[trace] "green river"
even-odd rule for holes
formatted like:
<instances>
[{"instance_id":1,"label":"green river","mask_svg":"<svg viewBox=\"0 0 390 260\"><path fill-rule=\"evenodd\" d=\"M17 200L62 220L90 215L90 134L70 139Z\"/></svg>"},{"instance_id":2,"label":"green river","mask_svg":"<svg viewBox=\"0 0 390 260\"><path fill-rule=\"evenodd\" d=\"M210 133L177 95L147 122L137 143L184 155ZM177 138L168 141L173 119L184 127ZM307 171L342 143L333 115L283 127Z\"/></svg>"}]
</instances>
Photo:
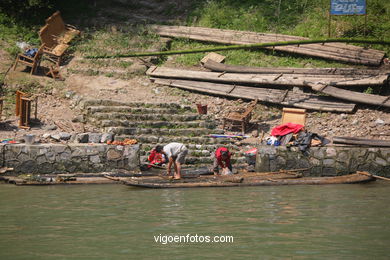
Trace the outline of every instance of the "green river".
<instances>
[{"instance_id":1,"label":"green river","mask_svg":"<svg viewBox=\"0 0 390 260\"><path fill-rule=\"evenodd\" d=\"M230 188L206 188L150 190L117 185L44 186L38 187L0 184L0 259L207 259L223 258L232 259L390 259L390 182L378 181L373 183L356 185L300 186ZM233 238L232 242L223 243L194 241L204 237L226 236L221 239ZM175 235L184 241L176 242L172 240ZM185 241L184 237L189 237L192 241Z\"/></svg>"}]
</instances>

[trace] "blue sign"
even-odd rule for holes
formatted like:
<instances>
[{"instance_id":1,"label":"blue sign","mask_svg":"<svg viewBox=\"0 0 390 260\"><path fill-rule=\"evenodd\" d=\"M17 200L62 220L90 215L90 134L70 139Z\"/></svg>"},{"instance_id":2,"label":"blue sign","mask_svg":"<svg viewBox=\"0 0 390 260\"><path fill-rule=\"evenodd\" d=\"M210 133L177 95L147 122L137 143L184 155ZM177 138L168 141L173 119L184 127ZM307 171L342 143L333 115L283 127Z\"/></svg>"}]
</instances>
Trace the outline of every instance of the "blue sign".
<instances>
[{"instance_id":1,"label":"blue sign","mask_svg":"<svg viewBox=\"0 0 390 260\"><path fill-rule=\"evenodd\" d=\"M331 0L331 4L330 13L332 15L362 15L366 14L366 1L364 0Z\"/></svg>"}]
</instances>

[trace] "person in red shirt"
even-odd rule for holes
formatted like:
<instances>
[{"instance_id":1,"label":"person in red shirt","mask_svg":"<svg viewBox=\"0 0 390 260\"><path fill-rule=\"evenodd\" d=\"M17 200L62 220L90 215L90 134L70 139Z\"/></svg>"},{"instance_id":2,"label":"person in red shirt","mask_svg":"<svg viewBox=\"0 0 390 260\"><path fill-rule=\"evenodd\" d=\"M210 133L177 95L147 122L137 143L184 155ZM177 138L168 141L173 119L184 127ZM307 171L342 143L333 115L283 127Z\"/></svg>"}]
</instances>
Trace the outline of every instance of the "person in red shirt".
<instances>
[{"instance_id":1,"label":"person in red shirt","mask_svg":"<svg viewBox=\"0 0 390 260\"><path fill-rule=\"evenodd\" d=\"M150 153L148 157L148 159L149 163L148 168L152 167L152 165L156 165L160 166L166 162L165 156L164 155L162 151L163 151L163 146L159 145L157 145Z\"/></svg>"},{"instance_id":2,"label":"person in red shirt","mask_svg":"<svg viewBox=\"0 0 390 260\"><path fill-rule=\"evenodd\" d=\"M214 158L214 165L213 163L214 170L213 168L214 175L219 175L219 168L220 166L223 171L226 167L227 168L231 171L232 171L232 166L230 160L232 154L229 152L228 148L224 147L220 147L215 151Z\"/></svg>"}]
</instances>

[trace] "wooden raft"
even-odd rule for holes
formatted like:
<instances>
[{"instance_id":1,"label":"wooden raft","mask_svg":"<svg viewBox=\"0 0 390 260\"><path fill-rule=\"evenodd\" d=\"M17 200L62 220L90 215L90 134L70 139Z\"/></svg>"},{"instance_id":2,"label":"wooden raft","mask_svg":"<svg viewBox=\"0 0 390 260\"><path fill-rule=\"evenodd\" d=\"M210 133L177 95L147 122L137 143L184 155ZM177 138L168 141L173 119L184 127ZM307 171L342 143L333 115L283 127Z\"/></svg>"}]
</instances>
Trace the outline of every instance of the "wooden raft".
<instances>
[{"instance_id":1,"label":"wooden raft","mask_svg":"<svg viewBox=\"0 0 390 260\"><path fill-rule=\"evenodd\" d=\"M225 30L221 29L198 27L172 26L154 25L150 27L156 34L167 37L188 38L188 39L226 44L246 44L265 43L286 41L307 40L309 39L304 37L286 35L245 31ZM286 46L266 47L268 49L316 57L332 60L356 64L375 66L379 66L384 58L385 52L341 43L328 43L324 44L311 44L295 46Z\"/></svg>"},{"instance_id":2,"label":"wooden raft","mask_svg":"<svg viewBox=\"0 0 390 260\"><path fill-rule=\"evenodd\" d=\"M288 90L265 88L237 85L233 85L198 81L157 78L151 78L157 84L194 91L223 96L253 100L257 100L265 102L278 104L300 108L323 111L334 112L339 112L352 113L355 107L355 104L343 102L336 99L303 92L297 92L293 90Z\"/></svg>"}]
</instances>

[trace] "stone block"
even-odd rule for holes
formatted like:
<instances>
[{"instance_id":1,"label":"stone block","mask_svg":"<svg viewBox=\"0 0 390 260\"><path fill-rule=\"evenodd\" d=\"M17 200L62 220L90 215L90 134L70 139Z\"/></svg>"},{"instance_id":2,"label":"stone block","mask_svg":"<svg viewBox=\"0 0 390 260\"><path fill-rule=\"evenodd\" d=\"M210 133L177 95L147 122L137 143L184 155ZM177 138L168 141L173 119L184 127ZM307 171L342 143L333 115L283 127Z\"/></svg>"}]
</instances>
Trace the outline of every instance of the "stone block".
<instances>
[{"instance_id":1,"label":"stone block","mask_svg":"<svg viewBox=\"0 0 390 260\"><path fill-rule=\"evenodd\" d=\"M89 158L92 163L95 164L99 164L101 161L101 159L99 155L93 155L95 156L90 156Z\"/></svg>"},{"instance_id":2,"label":"stone block","mask_svg":"<svg viewBox=\"0 0 390 260\"><path fill-rule=\"evenodd\" d=\"M16 167L15 171L16 171L20 173L30 173L34 174L38 172L38 167L37 163L33 160L28 160L20 162L20 164Z\"/></svg>"},{"instance_id":3,"label":"stone block","mask_svg":"<svg viewBox=\"0 0 390 260\"><path fill-rule=\"evenodd\" d=\"M322 175L320 176L335 176L337 175L336 168L332 167L324 167L322 171Z\"/></svg>"},{"instance_id":4,"label":"stone block","mask_svg":"<svg viewBox=\"0 0 390 260\"><path fill-rule=\"evenodd\" d=\"M339 152L336 160L339 162L343 162L346 163L350 161L350 157L348 153L345 151L341 151L343 152Z\"/></svg>"},{"instance_id":5,"label":"stone block","mask_svg":"<svg viewBox=\"0 0 390 260\"><path fill-rule=\"evenodd\" d=\"M335 148L326 148L326 156L327 158L331 158L336 157L337 153Z\"/></svg>"},{"instance_id":6,"label":"stone block","mask_svg":"<svg viewBox=\"0 0 390 260\"><path fill-rule=\"evenodd\" d=\"M374 161L374 163L380 166L384 166L382 167L389 166L390 164L387 162L388 161L380 157L377 157Z\"/></svg>"},{"instance_id":7,"label":"stone block","mask_svg":"<svg viewBox=\"0 0 390 260\"><path fill-rule=\"evenodd\" d=\"M335 166L336 170L336 173L339 175L348 174L350 171L347 163L341 162L336 162Z\"/></svg>"},{"instance_id":8,"label":"stone block","mask_svg":"<svg viewBox=\"0 0 390 260\"><path fill-rule=\"evenodd\" d=\"M323 166L326 167L335 167L335 159L327 159L323 160Z\"/></svg>"},{"instance_id":9,"label":"stone block","mask_svg":"<svg viewBox=\"0 0 390 260\"><path fill-rule=\"evenodd\" d=\"M4 152L5 148L4 150L4 145L0 144L0 167L3 167L4 165Z\"/></svg>"},{"instance_id":10,"label":"stone block","mask_svg":"<svg viewBox=\"0 0 390 260\"><path fill-rule=\"evenodd\" d=\"M43 162L43 163L38 164L38 173L45 174L49 174L54 172L54 165L51 163L47 162Z\"/></svg>"},{"instance_id":11,"label":"stone block","mask_svg":"<svg viewBox=\"0 0 390 260\"><path fill-rule=\"evenodd\" d=\"M77 134L75 140L76 143L88 143L89 138L89 134L87 133L80 133L82 134Z\"/></svg>"},{"instance_id":12,"label":"stone block","mask_svg":"<svg viewBox=\"0 0 390 260\"><path fill-rule=\"evenodd\" d=\"M321 161L313 157L312 156L309 160L311 165L314 166L320 166L321 165Z\"/></svg>"},{"instance_id":13,"label":"stone block","mask_svg":"<svg viewBox=\"0 0 390 260\"><path fill-rule=\"evenodd\" d=\"M88 142L91 143L100 143L101 137L102 139L102 134L98 133L89 133L89 135Z\"/></svg>"},{"instance_id":14,"label":"stone block","mask_svg":"<svg viewBox=\"0 0 390 260\"><path fill-rule=\"evenodd\" d=\"M111 133L105 133L103 134L102 135L100 142L103 143L107 143L109 140L110 142L113 141L114 137L115 136Z\"/></svg>"},{"instance_id":15,"label":"stone block","mask_svg":"<svg viewBox=\"0 0 390 260\"><path fill-rule=\"evenodd\" d=\"M116 150L118 149L113 148L111 149L109 149L106 154L107 160L112 161L116 161L121 159L122 157L123 152L121 151Z\"/></svg>"}]
</instances>

